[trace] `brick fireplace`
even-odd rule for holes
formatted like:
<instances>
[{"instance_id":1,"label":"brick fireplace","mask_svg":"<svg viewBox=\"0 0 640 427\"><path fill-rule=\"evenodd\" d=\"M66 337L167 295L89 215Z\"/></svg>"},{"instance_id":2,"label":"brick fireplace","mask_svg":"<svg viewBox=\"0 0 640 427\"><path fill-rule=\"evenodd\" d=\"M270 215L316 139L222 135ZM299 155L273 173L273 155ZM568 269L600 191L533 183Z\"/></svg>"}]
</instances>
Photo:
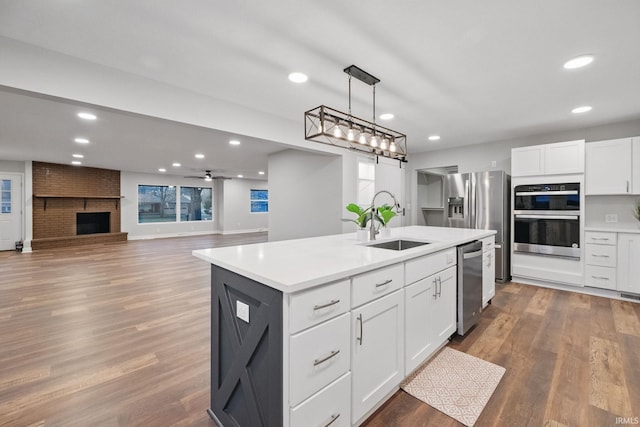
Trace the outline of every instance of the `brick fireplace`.
<instances>
[{"instance_id":1,"label":"brick fireplace","mask_svg":"<svg viewBox=\"0 0 640 427\"><path fill-rule=\"evenodd\" d=\"M120 171L38 162L33 162L33 232L32 249L39 249L120 241L127 241L127 233L121 233L120 184ZM95 222L91 225L83 224L87 220L92 220L102 216L102 225L98 227Z\"/></svg>"}]
</instances>

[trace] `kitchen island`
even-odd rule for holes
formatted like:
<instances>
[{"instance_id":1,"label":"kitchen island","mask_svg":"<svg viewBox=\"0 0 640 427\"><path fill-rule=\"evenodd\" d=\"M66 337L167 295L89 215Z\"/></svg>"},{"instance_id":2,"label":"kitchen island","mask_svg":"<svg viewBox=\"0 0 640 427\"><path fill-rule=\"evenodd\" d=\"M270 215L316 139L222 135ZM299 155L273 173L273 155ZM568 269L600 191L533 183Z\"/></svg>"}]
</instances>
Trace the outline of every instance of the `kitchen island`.
<instances>
[{"instance_id":1,"label":"kitchen island","mask_svg":"<svg viewBox=\"0 0 640 427\"><path fill-rule=\"evenodd\" d=\"M210 415L221 425L258 426L357 426L397 390L401 381L445 344L456 328L456 246L476 239L492 246L495 231L412 226L392 229L390 238L368 242L357 242L356 233L193 251L194 255L212 264L211 401ZM402 250L377 248L370 245L398 239L408 240L427 244Z\"/></svg>"}]
</instances>

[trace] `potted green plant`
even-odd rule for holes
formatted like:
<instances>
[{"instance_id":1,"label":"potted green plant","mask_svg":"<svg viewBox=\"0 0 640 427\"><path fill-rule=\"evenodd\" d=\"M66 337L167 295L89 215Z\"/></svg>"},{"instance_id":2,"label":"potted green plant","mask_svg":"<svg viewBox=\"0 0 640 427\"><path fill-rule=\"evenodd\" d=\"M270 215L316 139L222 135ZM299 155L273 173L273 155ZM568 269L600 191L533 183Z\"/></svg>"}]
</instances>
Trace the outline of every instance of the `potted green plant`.
<instances>
[{"instance_id":1,"label":"potted green plant","mask_svg":"<svg viewBox=\"0 0 640 427\"><path fill-rule=\"evenodd\" d=\"M634 217L640 222L640 199L638 199L632 209Z\"/></svg>"},{"instance_id":2,"label":"potted green plant","mask_svg":"<svg viewBox=\"0 0 640 427\"><path fill-rule=\"evenodd\" d=\"M387 204L384 204L376 209L377 211L376 219L380 222L382 227L381 232L382 237L389 237L390 233L390 229L387 226L390 220L398 214L393 210L393 207Z\"/></svg>"},{"instance_id":3,"label":"potted green plant","mask_svg":"<svg viewBox=\"0 0 640 427\"><path fill-rule=\"evenodd\" d=\"M358 225L359 229L357 230L357 234L358 240L364 241L367 240L367 225L372 217L372 213L370 207L363 209L358 205L354 203L351 203L346 206L346 210L353 213L357 215L357 219L343 219L343 221L352 222Z\"/></svg>"}]
</instances>

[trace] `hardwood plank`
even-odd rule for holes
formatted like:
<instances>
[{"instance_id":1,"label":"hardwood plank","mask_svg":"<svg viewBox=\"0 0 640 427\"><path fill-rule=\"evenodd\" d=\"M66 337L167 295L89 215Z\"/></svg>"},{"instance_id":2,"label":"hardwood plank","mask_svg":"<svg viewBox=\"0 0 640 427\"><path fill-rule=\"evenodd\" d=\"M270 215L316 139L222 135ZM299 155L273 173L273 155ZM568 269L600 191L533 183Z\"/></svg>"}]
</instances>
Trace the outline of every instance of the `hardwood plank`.
<instances>
[{"instance_id":1,"label":"hardwood plank","mask_svg":"<svg viewBox=\"0 0 640 427\"><path fill-rule=\"evenodd\" d=\"M610 301L613 314L613 318L616 331L620 333L632 335L640 338L640 322L639 317L633 307L634 303L624 301L612 300Z\"/></svg>"},{"instance_id":2,"label":"hardwood plank","mask_svg":"<svg viewBox=\"0 0 640 427\"><path fill-rule=\"evenodd\" d=\"M594 337L591 337L590 344L590 352L591 356L590 365L591 369L590 374L590 394L589 401L591 405L614 414L622 415L631 413L631 407L623 369L621 355L619 345L615 342Z\"/></svg>"},{"instance_id":3,"label":"hardwood plank","mask_svg":"<svg viewBox=\"0 0 640 427\"><path fill-rule=\"evenodd\" d=\"M529 303L525 311L529 313L536 314L542 316L545 314L548 306L554 293L551 289L544 288L540 288L536 290L536 291L534 296Z\"/></svg>"}]
</instances>

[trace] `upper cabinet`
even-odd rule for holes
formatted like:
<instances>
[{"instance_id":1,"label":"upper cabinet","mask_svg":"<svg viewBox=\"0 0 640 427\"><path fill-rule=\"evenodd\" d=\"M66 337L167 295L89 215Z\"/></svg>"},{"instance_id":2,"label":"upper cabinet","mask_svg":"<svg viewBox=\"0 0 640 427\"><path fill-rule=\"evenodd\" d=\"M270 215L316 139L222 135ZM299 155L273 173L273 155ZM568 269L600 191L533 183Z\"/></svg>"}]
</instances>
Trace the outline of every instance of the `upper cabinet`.
<instances>
[{"instance_id":1,"label":"upper cabinet","mask_svg":"<svg viewBox=\"0 0 640 427\"><path fill-rule=\"evenodd\" d=\"M587 195L608 195L640 194L640 137L593 142L586 145L586 169L585 178Z\"/></svg>"},{"instance_id":2,"label":"upper cabinet","mask_svg":"<svg viewBox=\"0 0 640 427\"><path fill-rule=\"evenodd\" d=\"M512 176L527 176L584 173L585 165L585 148L584 140L572 141L516 148L512 148L511 167Z\"/></svg>"}]
</instances>

